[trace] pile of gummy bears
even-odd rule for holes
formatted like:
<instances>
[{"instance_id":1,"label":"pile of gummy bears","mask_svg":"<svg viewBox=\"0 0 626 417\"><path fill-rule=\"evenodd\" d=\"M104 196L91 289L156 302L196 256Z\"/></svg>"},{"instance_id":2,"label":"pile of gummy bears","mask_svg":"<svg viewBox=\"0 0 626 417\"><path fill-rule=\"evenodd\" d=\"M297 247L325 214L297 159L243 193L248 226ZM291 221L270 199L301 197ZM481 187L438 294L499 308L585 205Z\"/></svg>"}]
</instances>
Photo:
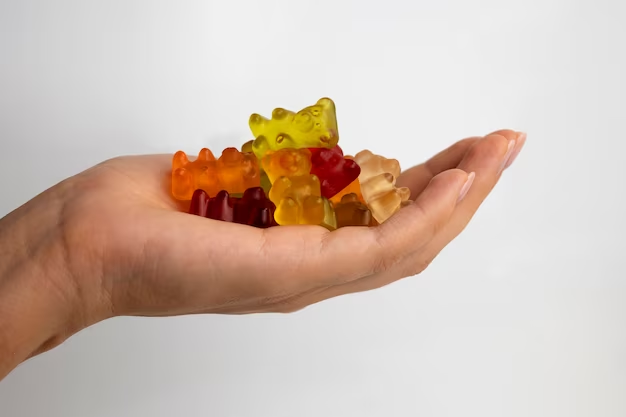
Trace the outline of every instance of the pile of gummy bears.
<instances>
[{"instance_id":1,"label":"pile of gummy bears","mask_svg":"<svg viewBox=\"0 0 626 417\"><path fill-rule=\"evenodd\" d=\"M397 160L384 158L365 149L354 156L344 156L340 147L335 105L330 98L322 98L314 105L305 108L297 113L280 108L274 109L271 120L254 113L248 122L255 139L244 144L241 149L225 148L218 159L208 148L202 149L195 161L190 161L184 151L179 151L173 156L172 173L172 194L177 200L190 201L189 213L212 219L249 225L262 228L280 225L320 225L330 230L348 226L375 226L382 223L409 202L410 192L406 187L397 188L395 182L400 173L400 165Z\"/></svg>"}]
</instances>

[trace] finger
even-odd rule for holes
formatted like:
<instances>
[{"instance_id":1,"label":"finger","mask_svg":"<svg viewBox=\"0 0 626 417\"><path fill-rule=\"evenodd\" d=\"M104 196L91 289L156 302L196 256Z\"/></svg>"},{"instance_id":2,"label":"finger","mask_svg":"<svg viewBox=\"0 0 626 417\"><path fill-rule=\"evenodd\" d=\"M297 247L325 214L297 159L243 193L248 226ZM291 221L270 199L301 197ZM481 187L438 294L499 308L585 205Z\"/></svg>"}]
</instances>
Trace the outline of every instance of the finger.
<instances>
[{"instance_id":1,"label":"finger","mask_svg":"<svg viewBox=\"0 0 626 417\"><path fill-rule=\"evenodd\" d=\"M384 223L378 227L370 229L376 236L377 243L382 249L382 261L386 262L391 259L400 258L417 250L430 241L447 223L455 208L460 194L469 177L465 171L458 169L453 169L444 172L434 177L426 188L417 198L414 202L398 212Z\"/></svg>"},{"instance_id":2,"label":"finger","mask_svg":"<svg viewBox=\"0 0 626 417\"><path fill-rule=\"evenodd\" d=\"M432 257L441 251L446 245L463 231L481 205L496 185L511 156L515 153L518 148L518 138L522 140L522 146L526 135L510 130L501 130L487 136L472 147L459 165L460 169L470 170L476 173L474 183L465 197L459 204L457 209L447 225L429 246L427 256Z\"/></svg>"},{"instance_id":3,"label":"finger","mask_svg":"<svg viewBox=\"0 0 626 417\"><path fill-rule=\"evenodd\" d=\"M516 144L515 149L512 154L509 158L504 168L505 170L509 168L515 161L517 157L525 145L527 134L522 132L518 136Z\"/></svg>"},{"instance_id":4,"label":"finger","mask_svg":"<svg viewBox=\"0 0 626 417\"><path fill-rule=\"evenodd\" d=\"M492 133L480 141L474 140L458 167L470 172L475 172L472 183L463 191L468 193L455 208L454 213L450 216L450 220L424 248L423 253L416 252L416 256L407 258L387 271L342 285L330 287L320 292L302 298L293 303L286 303L281 310L286 312L295 311L315 303L331 298L347 294L373 290L389 284L398 279L416 274L424 270L444 247L462 230L496 183L502 169L507 167L507 158L512 159L522 146L525 135L508 130L503 130ZM478 192L474 189L479 173L481 179ZM522 137L522 144L514 142ZM511 152L508 143L513 143Z\"/></svg>"},{"instance_id":5,"label":"finger","mask_svg":"<svg viewBox=\"0 0 626 417\"><path fill-rule=\"evenodd\" d=\"M338 285L357 280L389 268L400 260L428 242L449 219L460 192L468 177L466 173L460 170L451 170L434 177L427 188L413 203L402 209L382 225L374 228L354 227L342 228L330 233L319 228L309 228L302 226L270 228L265 231L265 242L263 251L271 261L266 262L263 267L273 282L281 282L290 292L297 293L313 289ZM294 281L293 274L298 274L298 279ZM299 287L289 288L295 285Z\"/></svg>"},{"instance_id":6,"label":"finger","mask_svg":"<svg viewBox=\"0 0 626 417\"><path fill-rule=\"evenodd\" d=\"M472 145L478 141L481 137L470 137L457 142L448 148L434 156L424 163L413 167L403 172L397 180L397 187L408 187L411 191L412 198L418 196L427 186L433 177L448 169L456 168Z\"/></svg>"},{"instance_id":7,"label":"finger","mask_svg":"<svg viewBox=\"0 0 626 417\"><path fill-rule=\"evenodd\" d=\"M456 203L469 179L469 185L473 176L457 169L444 172L434 177L425 189L412 204L404 208L381 226L360 231L371 233L370 241L361 240L361 245L368 243L378 249L374 251L365 251L363 256L356 258L344 252L338 256L349 256L352 262L359 262L367 266L366 270L370 272L366 277L342 283L329 283L320 290L310 292L302 296L284 300L276 306L278 311L287 312L296 311L308 305L330 298L350 293L375 289L391 283L408 275L402 275L395 266L427 244L447 222L454 211ZM337 250L341 251L342 240L338 237L337 240L328 242L327 250L333 253ZM345 228L329 235L329 240L333 236L338 236L341 231L357 232L361 228ZM345 259L331 260L345 263Z\"/></svg>"}]
</instances>

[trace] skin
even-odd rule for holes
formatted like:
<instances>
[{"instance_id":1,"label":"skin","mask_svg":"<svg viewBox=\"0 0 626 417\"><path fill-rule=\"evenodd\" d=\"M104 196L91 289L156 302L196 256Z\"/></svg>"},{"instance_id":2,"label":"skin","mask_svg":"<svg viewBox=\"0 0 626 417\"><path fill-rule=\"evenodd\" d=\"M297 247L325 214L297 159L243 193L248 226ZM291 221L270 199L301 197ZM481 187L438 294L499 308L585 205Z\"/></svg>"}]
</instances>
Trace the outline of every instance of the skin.
<instances>
[{"instance_id":1,"label":"skin","mask_svg":"<svg viewBox=\"0 0 626 417\"><path fill-rule=\"evenodd\" d=\"M307 306L336 296L375 289L422 272L445 246L462 231L524 145L526 134L503 130L485 136L463 139L426 162L404 172L396 183L410 188L414 203L404 208L381 226L373 228L352 227L330 232L319 226L287 226L263 229L205 219L182 212L185 208L171 198L168 181L171 167L171 155L121 157L106 161L60 183L39 195L0 220L0 381L22 362L57 346L74 334L91 325L115 316L168 316L188 314L245 314L267 312L295 312Z\"/></svg>"}]
</instances>

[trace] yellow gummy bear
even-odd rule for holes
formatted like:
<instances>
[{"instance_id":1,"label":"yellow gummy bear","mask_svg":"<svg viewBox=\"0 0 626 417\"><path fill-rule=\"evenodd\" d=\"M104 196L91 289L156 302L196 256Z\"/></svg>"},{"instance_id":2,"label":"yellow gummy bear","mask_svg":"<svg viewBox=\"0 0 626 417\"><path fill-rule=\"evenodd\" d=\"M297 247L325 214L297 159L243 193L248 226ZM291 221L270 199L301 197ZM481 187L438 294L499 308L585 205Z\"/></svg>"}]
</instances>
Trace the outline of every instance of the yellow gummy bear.
<instances>
[{"instance_id":1,"label":"yellow gummy bear","mask_svg":"<svg viewBox=\"0 0 626 417\"><path fill-rule=\"evenodd\" d=\"M242 145L241 150L242 153L253 153L252 146L252 145L254 141L252 140L250 140Z\"/></svg>"},{"instance_id":2,"label":"yellow gummy bear","mask_svg":"<svg viewBox=\"0 0 626 417\"><path fill-rule=\"evenodd\" d=\"M360 184L361 191L363 198L377 222L381 224L388 219L394 214L403 206L407 204L410 196L410 190L406 187L396 188L395 183L401 171L399 162L394 159L390 159L374 154L368 150L364 150L355 155L354 159L361 168L361 173L358 179Z\"/></svg>"},{"instance_id":3,"label":"yellow gummy bear","mask_svg":"<svg viewBox=\"0 0 626 417\"><path fill-rule=\"evenodd\" d=\"M276 222L280 225L321 225L332 231L337 228L335 213L330 202L321 196L321 189L319 177L311 174L289 177L284 176L277 179L270 190L269 195L269 199L277 206L274 215Z\"/></svg>"},{"instance_id":4,"label":"yellow gummy bear","mask_svg":"<svg viewBox=\"0 0 626 417\"><path fill-rule=\"evenodd\" d=\"M336 146L339 140L335 106L334 102L328 98L322 98L315 105L307 107L297 113L277 107L272 113L272 118L268 119L258 114L250 115L249 125L255 139L252 145L252 149L258 159L262 159L267 151L288 148L332 148Z\"/></svg>"}]
</instances>

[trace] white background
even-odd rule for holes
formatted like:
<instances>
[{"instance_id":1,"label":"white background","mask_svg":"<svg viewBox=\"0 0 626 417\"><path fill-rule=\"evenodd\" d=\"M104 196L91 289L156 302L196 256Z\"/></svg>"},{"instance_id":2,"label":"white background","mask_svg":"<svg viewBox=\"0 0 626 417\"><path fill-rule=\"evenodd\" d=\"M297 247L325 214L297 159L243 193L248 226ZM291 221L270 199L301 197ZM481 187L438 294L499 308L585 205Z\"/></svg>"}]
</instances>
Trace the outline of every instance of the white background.
<instances>
[{"instance_id":1,"label":"white background","mask_svg":"<svg viewBox=\"0 0 626 417\"><path fill-rule=\"evenodd\" d=\"M167 319L115 319L87 329L54 351L25 363L0 384L1 417L200 416L238 417L379 416L568 416L610 417L626 415L626 308L624 123L626 83L626 7L621 1L545 0L493 1L432 0L330 1L0 0L0 215L6 214L45 188L104 159L122 154L186 151L239 145L251 138L246 122L253 111L268 115L276 105L296 110L328 95L337 102L342 147L350 154L364 148L399 159L404 168L418 163L460 138L507 127L529 132L526 147L464 234L449 246L426 272L378 291L335 299L291 315L182 317Z\"/></svg>"}]
</instances>

